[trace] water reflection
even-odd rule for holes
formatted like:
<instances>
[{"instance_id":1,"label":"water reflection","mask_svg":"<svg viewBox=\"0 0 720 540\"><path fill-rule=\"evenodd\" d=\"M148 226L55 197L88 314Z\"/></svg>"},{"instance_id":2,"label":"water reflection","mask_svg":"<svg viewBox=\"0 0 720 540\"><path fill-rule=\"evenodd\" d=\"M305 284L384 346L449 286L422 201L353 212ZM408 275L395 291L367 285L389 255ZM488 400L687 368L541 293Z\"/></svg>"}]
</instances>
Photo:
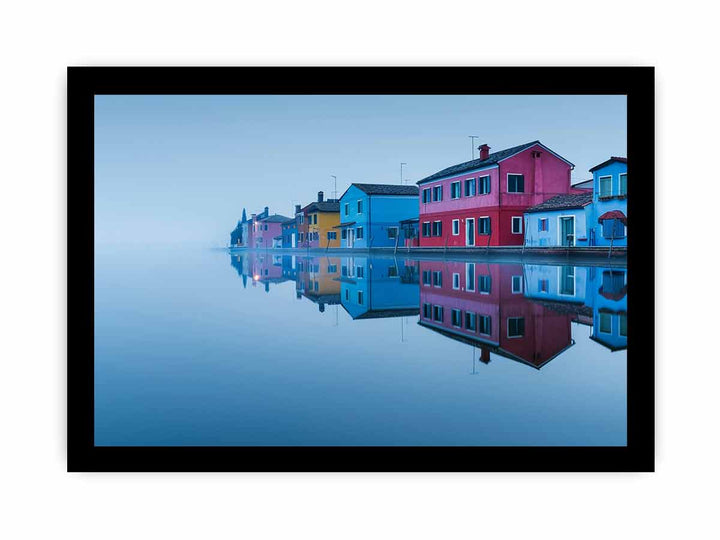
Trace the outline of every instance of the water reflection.
<instances>
[{"instance_id":1,"label":"water reflection","mask_svg":"<svg viewBox=\"0 0 720 540\"><path fill-rule=\"evenodd\" d=\"M591 327L590 338L610 351L627 349L627 269L567 265L503 264L468 261L418 260L389 257L347 256L303 256L255 252L231 254L231 263L242 279L243 286L262 286L267 293L277 283L294 280L297 299L306 299L316 304L319 312L324 313L327 306L341 306L354 321L398 317L404 321L413 320L424 329L473 347L473 372L476 360L486 364L492 361L491 354L540 369L575 345L572 322Z\"/></svg>"}]
</instances>

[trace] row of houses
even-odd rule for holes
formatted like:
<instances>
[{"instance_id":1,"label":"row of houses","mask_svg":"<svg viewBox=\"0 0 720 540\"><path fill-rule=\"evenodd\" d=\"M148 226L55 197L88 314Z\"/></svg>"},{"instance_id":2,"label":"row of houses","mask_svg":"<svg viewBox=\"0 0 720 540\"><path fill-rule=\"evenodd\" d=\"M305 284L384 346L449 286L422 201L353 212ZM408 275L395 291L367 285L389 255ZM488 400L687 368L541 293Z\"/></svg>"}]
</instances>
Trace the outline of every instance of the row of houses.
<instances>
[{"instance_id":1,"label":"row of houses","mask_svg":"<svg viewBox=\"0 0 720 540\"><path fill-rule=\"evenodd\" d=\"M268 208L248 220L245 215L231 235L231 245L253 248L330 248L527 246L531 247L582 246L627 246L627 158L613 157L590 169L593 178L572 186L571 175L574 165L538 141L533 142L491 153L488 144L480 145L480 158L445 168L417 182L416 186L352 183L339 199L325 199L322 190L316 200L306 206L296 205L294 216L270 215Z\"/></svg>"},{"instance_id":2,"label":"row of houses","mask_svg":"<svg viewBox=\"0 0 720 540\"><path fill-rule=\"evenodd\" d=\"M539 369L574 345L571 322L592 327L591 339L611 351L625 350L627 346L627 273L626 269L565 265L489 264L476 262L418 261L360 256L332 257L301 257L284 254L246 253L231 255L231 262L246 285L263 286L269 293L271 285L289 281L295 281L295 294L298 299L306 298L318 306L318 311L324 313L328 306L340 306L355 320L404 317L417 317L418 324L447 338L479 348L481 361L490 361L490 353Z\"/></svg>"}]
</instances>

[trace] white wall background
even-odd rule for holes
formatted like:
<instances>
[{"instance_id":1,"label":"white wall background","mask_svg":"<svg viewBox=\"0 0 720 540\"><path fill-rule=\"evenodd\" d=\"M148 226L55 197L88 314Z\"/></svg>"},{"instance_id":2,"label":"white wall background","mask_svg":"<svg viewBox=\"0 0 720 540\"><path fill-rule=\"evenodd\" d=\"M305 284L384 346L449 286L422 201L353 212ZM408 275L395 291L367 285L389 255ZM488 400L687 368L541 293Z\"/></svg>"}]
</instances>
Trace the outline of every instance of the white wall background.
<instances>
[{"instance_id":1,"label":"white wall background","mask_svg":"<svg viewBox=\"0 0 720 540\"><path fill-rule=\"evenodd\" d=\"M719 174L715 168L718 116L717 13L711 3L689 0L681 5L621 1L587 2L566 1L493 3L447 1L440 3L370 1L351 4L335 1L276 2L96 2L7 2L0 20L1 82L0 89L0 220L4 260L0 266L2 374L0 380L3 443L0 447L0 535L7 538L208 538L242 536L250 538L508 538L538 536L559 538L708 537L716 529L717 434L716 399L719 380L714 272ZM64 404L65 364L65 69L67 65L653 65L657 66L657 206L658 212L657 473L602 475L499 474L451 475L69 474L65 472Z\"/></svg>"}]
</instances>

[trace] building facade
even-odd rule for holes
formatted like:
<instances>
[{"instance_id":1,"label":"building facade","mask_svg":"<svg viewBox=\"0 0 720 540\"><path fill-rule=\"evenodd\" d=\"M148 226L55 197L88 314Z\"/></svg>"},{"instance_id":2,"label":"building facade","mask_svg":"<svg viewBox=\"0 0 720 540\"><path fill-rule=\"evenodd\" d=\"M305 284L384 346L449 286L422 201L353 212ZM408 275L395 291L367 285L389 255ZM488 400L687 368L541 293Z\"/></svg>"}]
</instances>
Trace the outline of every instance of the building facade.
<instances>
[{"instance_id":1,"label":"building facade","mask_svg":"<svg viewBox=\"0 0 720 540\"><path fill-rule=\"evenodd\" d=\"M418 188L414 186L352 183L340 199L340 246L346 248L359 248L404 246L405 242L401 222L418 217Z\"/></svg>"},{"instance_id":2,"label":"building facade","mask_svg":"<svg viewBox=\"0 0 720 540\"><path fill-rule=\"evenodd\" d=\"M281 247L286 248L297 248L299 244L298 241L298 232L297 217L293 217L292 217L281 224L282 234L282 238ZM295 216L300 212L300 205L296 205L295 212Z\"/></svg>"},{"instance_id":3,"label":"building facade","mask_svg":"<svg viewBox=\"0 0 720 540\"><path fill-rule=\"evenodd\" d=\"M324 193L320 191L316 202L311 203L302 209L303 216L302 223L298 224L301 238L301 243L300 247L311 248L316 248L339 247L340 245L338 226L340 222L339 206L339 201L335 199L324 200Z\"/></svg>"},{"instance_id":4,"label":"building facade","mask_svg":"<svg viewBox=\"0 0 720 540\"><path fill-rule=\"evenodd\" d=\"M571 188L570 175L574 165L548 148L538 141L491 153L488 145L480 145L480 158L449 167L419 181L420 247L522 245L525 231L523 215L526 209L558 195L581 192Z\"/></svg>"},{"instance_id":5,"label":"building facade","mask_svg":"<svg viewBox=\"0 0 720 540\"><path fill-rule=\"evenodd\" d=\"M267 215L268 210L267 206L264 213L266 217L257 217L253 219L253 242L252 247L259 249L278 247L282 236L282 224L290 219L286 216L277 214L271 215Z\"/></svg>"},{"instance_id":6,"label":"building facade","mask_svg":"<svg viewBox=\"0 0 720 540\"><path fill-rule=\"evenodd\" d=\"M525 212L525 245L529 247L565 247L593 245L589 238L588 224L590 219L592 199L592 192L579 194L558 195L538 205L528 208Z\"/></svg>"},{"instance_id":7,"label":"building facade","mask_svg":"<svg viewBox=\"0 0 720 540\"><path fill-rule=\"evenodd\" d=\"M627 159L622 157L611 157L610 159L590 169L593 175L593 203L589 219L592 227L589 233L592 245L605 246L627 246Z\"/></svg>"}]
</instances>

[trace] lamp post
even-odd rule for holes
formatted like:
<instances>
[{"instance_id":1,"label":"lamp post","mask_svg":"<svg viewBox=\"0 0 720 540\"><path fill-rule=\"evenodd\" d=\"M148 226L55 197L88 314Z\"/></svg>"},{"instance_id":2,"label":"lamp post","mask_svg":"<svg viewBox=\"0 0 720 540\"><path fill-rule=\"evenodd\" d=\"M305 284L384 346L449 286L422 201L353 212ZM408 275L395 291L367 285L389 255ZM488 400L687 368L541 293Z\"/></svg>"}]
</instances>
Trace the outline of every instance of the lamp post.
<instances>
[{"instance_id":1,"label":"lamp post","mask_svg":"<svg viewBox=\"0 0 720 540\"><path fill-rule=\"evenodd\" d=\"M474 157L474 153L475 145L474 140L479 138L479 136L469 136L467 137L471 138L471 159L475 159Z\"/></svg>"},{"instance_id":2,"label":"lamp post","mask_svg":"<svg viewBox=\"0 0 720 540\"><path fill-rule=\"evenodd\" d=\"M400 183L402 186L403 182L403 166L405 166L408 164L404 162L401 162L400 165Z\"/></svg>"}]
</instances>

